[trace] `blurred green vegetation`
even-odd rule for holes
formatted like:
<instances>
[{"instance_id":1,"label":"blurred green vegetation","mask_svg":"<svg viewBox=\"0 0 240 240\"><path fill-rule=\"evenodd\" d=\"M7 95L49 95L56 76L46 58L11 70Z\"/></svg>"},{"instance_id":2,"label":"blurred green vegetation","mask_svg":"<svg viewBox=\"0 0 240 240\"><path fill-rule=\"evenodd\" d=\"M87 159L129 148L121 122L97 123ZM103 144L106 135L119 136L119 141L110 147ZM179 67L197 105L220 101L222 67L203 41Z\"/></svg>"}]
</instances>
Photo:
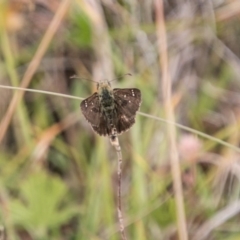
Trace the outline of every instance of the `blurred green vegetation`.
<instances>
[{"instance_id":1,"label":"blurred green vegetation","mask_svg":"<svg viewBox=\"0 0 240 240\"><path fill-rule=\"evenodd\" d=\"M18 105L0 147L0 227L4 227L9 240L74 240L121 239L118 231L117 210L117 157L107 138L101 137L94 133L81 114L79 106L80 101L40 93L26 92L23 99ZM156 36L155 17L155 8L151 1L92 1L92 3L74 0L71 5L31 81L29 88L66 94L85 98L96 90L96 84L80 78L85 78L94 80L113 79L128 72L132 73L133 77L125 77L114 82L113 87L136 87L141 89L143 102L140 111L155 116L164 117L162 102L161 70L159 66L158 41ZM240 118L239 103L240 77L239 20L240 6L238 1L211 1L212 5L197 1L179 1L165 1L165 14L168 43L169 69L172 81L173 103L177 122L230 143L235 146L239 146L239 128ZM137 115L134 127L119 137L123 155L123 169L122 198L124 222L129 239L146 240L170 240L177 239L176 210L169 159L169 149L165 131L166 124L149 118ZM228 240L240 239L239 220L239 208L233 215L226 210L224 219L215 225L210 221L235 201L239 206L240 186L239 182L240 170L239 153L212 140L201 138L178 128L178 143L189 239ZM58 8L61 1L0 1L0 85L19 86L26 70ZM15 91L0 88L0 121L4 118ZM203 226L209 232L205 238L195 235ZM76 74L80 79L70 78Z\"/></svg>"}]
</instances>

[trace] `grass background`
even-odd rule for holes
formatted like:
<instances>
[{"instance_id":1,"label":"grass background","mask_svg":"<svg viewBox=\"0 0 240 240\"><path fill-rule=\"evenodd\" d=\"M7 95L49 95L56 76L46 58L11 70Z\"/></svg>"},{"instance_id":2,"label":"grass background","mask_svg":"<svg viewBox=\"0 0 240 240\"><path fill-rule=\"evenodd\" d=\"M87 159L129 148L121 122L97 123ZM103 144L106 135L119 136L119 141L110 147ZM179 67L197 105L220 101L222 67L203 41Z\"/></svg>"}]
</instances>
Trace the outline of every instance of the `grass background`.
<instances>
[{"instance_id":1,"label":"grass background","mask_svg":"<svg viewBox=\"0 0 240 240\"><path fill-rule=\"evenodd\" d=\"M192 1L176 0L164 2L164 20L159 22L159 12L154 1L82 1L78 0L48 1L1 0L0 5L0 84L65 94L86 98L96 90L96 84L80 79L70 79L72 75L95 80L112 79L129 72L133 75L113 82L113 87L136 87L141 90L143 102L140 111L151 116L137 115L135 124L131 130L119 137L123 155L123 194L122 198L124 221L129 239L147 240L164 239L188 239L183 235L186 229L189 239L240 240L239 219L240 204L239 197L240 190L239 135L240 46L239 41L240 2L236 0L222 0ZM100 137L94 133L79 111L80 100L54 96L33 92L7 89L0 87L0 140L0 236L7 235L10 240L28 240L63 239L76 240L119 239L116 204L117 174L117 157L107 138ZM200 132L194 132L151 118L155 116L165 119L167 110L164 104L165 94L168 90L164 82L165 73L172 85L171 106L177 122ZM181 177L183 190L178 192L183 199L185 214L181 215L182 208L175 200L176 190L176 172L171 171L172 145L176 145L180 166L177 170ZM176 130L177 136L173 143L169 141L169 128ZM162 56L167 53L169 58L164 60L168 65L165 70ZM159 26L165 27L166 31L159 34ZM182 221L187 224L185 230L178 223ZM161 48L166 37L167 49ZM215 138L204 137L201 133Z\"/></svg>"}]
</instances>

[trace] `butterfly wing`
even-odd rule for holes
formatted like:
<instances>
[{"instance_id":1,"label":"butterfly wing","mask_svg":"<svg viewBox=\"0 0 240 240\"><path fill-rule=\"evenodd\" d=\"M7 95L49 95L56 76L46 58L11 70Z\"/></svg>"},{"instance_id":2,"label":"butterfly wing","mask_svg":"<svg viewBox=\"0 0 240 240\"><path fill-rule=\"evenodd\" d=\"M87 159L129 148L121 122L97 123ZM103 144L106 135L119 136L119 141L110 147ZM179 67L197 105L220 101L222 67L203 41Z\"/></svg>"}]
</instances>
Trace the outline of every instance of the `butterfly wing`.
<instances>
[{"instance_id":1,"label":"butterfly wing","mask_svg":"<svg viewBox=\"0 0 240 240\"><path fill-rule=\"evenodd\" d=\"M141 102L141 93L139 89L133 88L129 88L121 89L115 88L117 89L113 89L113 93L115 101L115 103L123 109L125 114L129 117L133 116L133 115L135 116L140 106Z\"/></svg>"},{"instance_id":2,"label":"butterfly wing","mask_svg":"<svg viewBox=\"0 0 240 240\"><path fill-rule=\"evenodd\" d=\"M99 123L100 114L101 112L99 98L97 93L94 93L94 94L87 98L82 101L80 105L81 109L82 112L87 121L92 125L98 125Z\"/></svg>"},{"instance_id":3,"label":"butterfly wing","mask_svg":"<svg viewBox=\"0 0 240 240\"><path fill-rule=\"evenodd\" d=\"M93 124L92 126L93 130L97 132L98 134L102 136L102 135L105 136L110 134L110 130L108 128L107 121L104 115L101 115L99 122L99 124L94 126Z\"/></svg>"},{"instance_id":4,"label":"butterfly wing","mask_svg":"<svg viewBox=\"0 0 240 240\"><path fill-rule=\"evenodd\" d=\"M90 123L93 129L94 130L100 135L106 135L108 134L106 126L107 126L107 124L105 116L102 114L100 102L98 93L94 93L94 94L87 98L82 101L80 105L81 109L82 112L87 121Z\"/></svg>"},{"instance_id":5,"label":"butterfly wing","mask_svg":"<svg viewBox=\"0 0 240 240\"><path fill-rule=\"evenodd\" d=\"M116 128L118 133L124 132L125 131L129 129L135 122L135 117L136 113L140 106L141 102L141 94L140 90L135 88L125 89L120 89L116 88L118 89L113 89L113 90L115 105L116 116L114 124Z\"/></svg>"},{"instance_id":6,"label":"butterfly wing","mask_svg":"<svg viewBox=\"0 0 240 240\"><path fill-rule=\"evenodd\" d=\"M116 128L118 134L122 134L120 133L127 131L135 122L135 117L129 118L125 117L127 116L121 113L123 112L119 109L118 110L118 117L115 122L114 125Z\"/></svg>"}]
</instances>

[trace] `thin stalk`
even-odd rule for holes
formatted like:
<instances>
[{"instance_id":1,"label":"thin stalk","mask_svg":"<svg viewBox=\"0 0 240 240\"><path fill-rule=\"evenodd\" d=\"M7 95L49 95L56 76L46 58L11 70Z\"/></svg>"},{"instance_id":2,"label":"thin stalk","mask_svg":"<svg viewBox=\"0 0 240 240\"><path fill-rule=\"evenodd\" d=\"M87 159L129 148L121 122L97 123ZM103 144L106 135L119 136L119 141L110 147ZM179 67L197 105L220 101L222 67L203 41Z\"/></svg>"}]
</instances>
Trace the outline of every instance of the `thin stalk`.
<instances>
[{"instance_id":1,"label":"thin stalk","mask_svg":"<svg viewBox=\"0 0 240 240\"><path fill-rule=\"evenodd\" d=\"M119 226L121 235L121 239L123 240L127 240L126 233L125 235L125 230L123 222L122 206L121 199L121 192L122 166L122 154L121 149L117 135L115 135L110 137L110 141L112 145L113 146L114 146L117 153L118 161L118 169L117 174L118 172L118 178L117 201L117 207Z\"/></svg>"},{"instance_id":2,"label":"thin stalk","mask_svg":"<svg viewBox=\"0 0 240 240\"><path fill-rule=\"evenodd\" d=\"M172 103L172 95L171 88L172 86L169 71L168 60L166 31L165 27L164 10L164 5L162 0L155 0L156 12L156 18L157 34L159 45L158 49L160 58L160 68L162 72L162 87L164 103L164 107L167 119L172 122L175 122L175 118ZM182 186L181 173L179 163L179 159L176 140L176 129L174 125L168 124L166 129L168 138L169 146L169 152L171 164L171 169L172 173L176 207L177 215L178 235L180 240L188 240L186 221L184 205L183 196Z\"/></svg>"}]
</instances>

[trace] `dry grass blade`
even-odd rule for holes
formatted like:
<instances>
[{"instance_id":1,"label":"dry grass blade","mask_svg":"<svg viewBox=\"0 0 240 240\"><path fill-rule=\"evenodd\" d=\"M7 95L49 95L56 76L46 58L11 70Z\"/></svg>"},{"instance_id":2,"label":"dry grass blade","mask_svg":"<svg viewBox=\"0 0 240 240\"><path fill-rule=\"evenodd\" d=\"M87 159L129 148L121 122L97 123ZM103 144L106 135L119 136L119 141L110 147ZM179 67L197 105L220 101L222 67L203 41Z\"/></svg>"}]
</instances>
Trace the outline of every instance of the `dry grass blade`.
<instances>
[{"instance_id":1,"label":"dry grass blade","mask_svg":"<svg viewBox=\"0 0 240 240\"><path fill-rule=\"evenodd\" d=\"M174 112L171 100L172 100L171 89L171 81L170 76L168 70L168 62L167 45L165 24L163 7L163 1L155 1L156 9L156 15L157 35L159 43L160 67L162 71L162 84L164 103L164 107L167 119L172 122L175 122ZM167 133L169 141L169 153L171 161L171 167L174 187L175 199L177 210L178 236L180 240L186 240L188 239L185 213L184 208L182 187L180 171L179 160L176 141L176 130L173 125L167 124Z\"/></svg>"},{"instance_id":2,"label":"dry grass blade","mask_svg":"<svg viewBox=\"0 0 240 240\"><path fill-rule=\"evenodd\" d=\"M212 231L225 222L234 216L240 213L240 201L235 201L220 211L216 214L210 219L201 226L197 231L194 237L192 238L195 240L201 240L208 239L208 237L211 231Z\"/></svg>"},{"instance_id":3,"label":"dry grass blade","mask_svg":"<svg viewBox=\"0 0 240 240\"><path fill-rule=\"evenodd\" d=\"M138 112L136 113L147 118L153 119L157 121L164 122L162 123L173 125L181 129L191 133L195 134L204 138L220 144L227 147L228 148L233 150L236 152L240 153L240 148L237 147L232 144L210 135L194 129L183 125L176 122L172 122L168 120L149 114L141 112ZM24 91L40 93L45 94L73 99L78 100L84 100L82 99L84 98L75 96L47 91L40 90L27 88L14 87L12 86L0 85L0 88L9 89L20 90Z\"/></svg>"},{"instance_id":4,"label":"dry grass blade","mask_svg":"<svg viewBox=\"0 0 240 240\"><path fill-rule=\"evenodd\" d=\"M75 3L79 4L80 8L84 9L90 19L91 19L92 23L92 27L94 30L95 39L97 40L96 44L94 44L94 46L96 54L96 62L95 62L93 70L94 80L98 80L102 78L107 77L108 79L112 79L113 77L113 67L111 59L111 52L110 39L109 35L106 21L104 17L104 13L103 8L100 1L94 1L90 0L92 1L78 1Z\"/></svg>"},{"instance_id":5,"label":"dry grass blade","mask_svg":"<svg viewBox=\"0 0 240 240\"><path fill-rule=\"evenodd\" d=\"M42 160L43 159L47 152L52 142L56 136L69 127L76 123L79 119L79 113L77 112L70 114L64 119L60 122L53 125L46 130L42 133L40 138L37 143L32 155L34 162L35 163Z\"/></svg>"},{"instance_id":6,"label":"dry grass blade","mask_svg":"<svg viewBox=\"0 0 240 240\"><path fill-rule=\"evenodd\" d=\"M0 88L9 89L24 91L39 93L44 94L55 96L63 97L73 99L79 100L83 100L83 98L75 96L59 93L49 91L45 91L36 89L23 88L17 87L8 86L4 85L0 85Z\"/></svg>"},{"instance_id":7,"label":"dry grass blade","mask_svg":"<svg viewBox=\"0 0 240 240\"><path fill-rule=\"evenodd\" d=\"M229 143L218 138L214 137L210 135L194 129L183 125L176 122L172 122L168 120L149 114L141 112L138 112L136 113L147 118L154 119L154 120L162 122L166 124L170 124L175 126L178 127L178 128L197 135L210 140L214 142L218 143L229 148L230 149L234 150L236 152L240 153L240 148L237 147L232 144ZM40 93L45 94L73 99L78 100L84 100L82 99L84 98L75 96L47 91L40 90L27 88L14 87L12 86L0 85L0 88L9 89L20 90L24 91Z\"/></svg>"},{"instance_id":8,"label":"dry grass blade","mask_svg":"<svg viewBox=\"0 0 240 240\"><path fill-rule=\"evenodd\" d=\"M54 35L59 27L66 12L67 11L71 1L69 0L64 0L60 5L53 19L42 40L38 49L28 67L23 77L22 84L21 82L21 87L26 88L27 88L30 82L32 77L35 72L51 41ZM19 102L22 98L25 92L23 91L18 91L14 96L11 102L5 115L0 124L0 130L1 128L0 137L0 142L1 142L7 130L10 123L12 117Z\"/></svg>"},{"instance_id":9,"label":"dry grass blade","mask_svg":"<svg viewBox=\"0 0 240 240\"><path fill-rule=\"evenodd\" d=\"M231 18L239 16L240 10L240 2L238 1L232 1L234 2L230 2L222 7L216 12L216 16L218 21L222 21L229 20Z\"/></svg>"}]
</instances>

